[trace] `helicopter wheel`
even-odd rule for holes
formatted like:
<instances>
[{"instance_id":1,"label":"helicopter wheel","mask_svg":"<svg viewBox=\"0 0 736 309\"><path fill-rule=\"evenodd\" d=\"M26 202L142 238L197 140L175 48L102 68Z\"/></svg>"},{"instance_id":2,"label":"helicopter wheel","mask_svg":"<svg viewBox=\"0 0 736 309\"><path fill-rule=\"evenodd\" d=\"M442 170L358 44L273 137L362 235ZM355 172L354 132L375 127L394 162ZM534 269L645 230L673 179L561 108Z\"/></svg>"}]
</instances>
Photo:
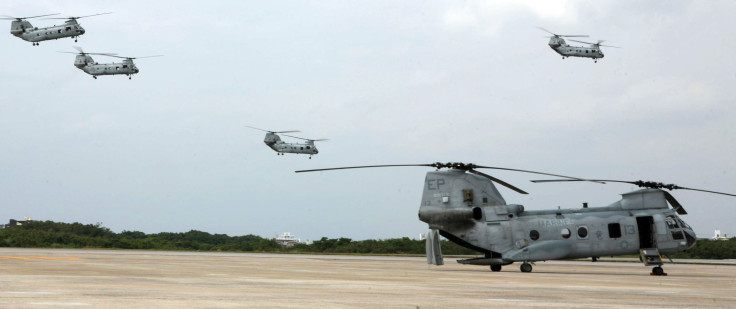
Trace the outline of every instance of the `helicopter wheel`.
<instances>
[{"instance_id":1,"label":"helicopter wheel","mask_svg":"<svg viewBox=\"0 0 736 309\"><path fill-rule=\"evenodd\" d=\"M657 276L661 276L665 274L662 268L663 267L657 266L655 267L653 267L652 272L653 275Z\"/></svg>"},{"instance_id":2,"label":"helicopter wheel","mask_svg":"<svg viewBox=\"0 0 736 309\"><path fill-rule=\"evenodd\" d=\"M129 76L129 80L131 80L133 78Z\"/></svg>"},{"instance_id":3,"label":"helicopter wheel","mask_svg":"<svg viewBox=\"0 0 736 309\"><path fill-rule=\"evenodd\" d=\"M97 79L97 76L93 76L94 79Z\"/></svg>"},{"instance_id":4,"label":"helicopter wheel","mask_svg":"<svg viewBox=\"0 0 736 309\"><path fill-rule=\"evenodd\" d=\"M490 265L490 267L491 271L496 272L497 272L501 271L502 267L501 265Z\"/></svg>"},{"instance_id":5,"label":"helicopter wheel","mask_svg":"<svg viewBox=\"0 0 736 309\"><path fill-rule=\"evenodd\" d=\"M526 262L525 262L520 266L520 270L523 272L531 272L532 270L532 265Z\"/></svg>"}]
</instances>

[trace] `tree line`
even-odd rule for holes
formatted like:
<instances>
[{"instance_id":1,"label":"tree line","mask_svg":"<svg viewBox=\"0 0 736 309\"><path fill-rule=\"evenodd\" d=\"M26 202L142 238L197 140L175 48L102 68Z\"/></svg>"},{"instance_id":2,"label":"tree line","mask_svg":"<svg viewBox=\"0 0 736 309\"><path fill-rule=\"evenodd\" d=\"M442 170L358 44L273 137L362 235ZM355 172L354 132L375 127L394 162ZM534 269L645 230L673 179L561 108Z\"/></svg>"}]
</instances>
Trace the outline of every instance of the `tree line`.
<instances>
[{"instance_id":1,"label":"tree line","mask_svg":"<svg viewBox=\"0 0 736 309\"><path fill-rule=\"evenodd\" d=\"M64 223L49 221L31 221L18 226L11 226L0 230L0 247L65 248L89 248L212 251L248 252L303 253L366 254L390 254L425 255L425 241L405 238L355 241L349 238L330 238L324 237L309 244L300 243L290 247L281 246L274 240L254 235L230 236L223 234L215 234L194 230L182 233L165 232L153 234L148 234L138 231L126 231L116 233L99 224ZM716 240L698 239L694 248L671 255L672 258L715 259L736 259L736 237L726 240ZM441 244L443 255L478 255L479 253L448 241L442 240Z\"/></svg>"},{"instance_id":2,"label":"tree line","mask_svg":"<svg viewBox=\"0 0 736 309\"><path fill-rule=\"evenodd\" d=\"M309 244L300 243L290 247L282 246L274 240L254 235L230 236L223 234L215 234L194 230L182 233L165 232L153 234L148 234L138 231L126 231L116 233L99 224L64 223L49 221L33 221L16 226L11 226L0 230L0 247L65 248L99 248L122 249L175 250L202 251L262 252L304 253L369 254L398 254L425 255L425 242L421 240L414 240L406 238L355 241L349 238L330 238L324 237ZM461 255L472 255L476 252L444 240L441 244L444 254Z\"/></svg>"}]
</instances>

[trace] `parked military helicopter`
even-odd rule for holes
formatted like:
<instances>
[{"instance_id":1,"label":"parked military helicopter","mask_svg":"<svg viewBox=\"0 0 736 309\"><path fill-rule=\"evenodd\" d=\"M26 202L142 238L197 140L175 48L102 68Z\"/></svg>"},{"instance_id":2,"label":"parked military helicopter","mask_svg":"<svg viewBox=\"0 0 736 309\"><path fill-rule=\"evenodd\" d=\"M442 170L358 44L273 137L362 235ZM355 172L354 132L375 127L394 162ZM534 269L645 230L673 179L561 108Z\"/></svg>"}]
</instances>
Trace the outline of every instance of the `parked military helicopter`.
<instances>
[{"instance_id":1,"label":"parked military helicopter","mask_svg":"<svg viewBox=\"0 0 736 309\"><path fill-rule=\"evenodd\" d=\"M85 29L77 22L77 19L101 15L111 14L111 12L102 13L84 16L67 17L59 18L44 18L47 19L66 19L65 23L61 25L55 25L50 27L40 28L32 26L26 19L48 16L59 15L59 13L50 14L26 17L13 17L4 15L0 19L7 20L12 20L10 33L26 41L32 42L32 45L38 46L40 41L54 40L67 37L72 37L77 43L77 38L85 33Z\"/></svg>"},{"instance_id":2,"label":"parked military helicopter","mask_svg":"<svg viewBox=\"0 0 736 309\"><path fill-rule=\"evenodd\" d=\"M313 155L319 154L318 150L314 144L315 141L327 141L327 139L309 139L283 134L284 133L301 132L297 130L283 131L273 131L265 130L249 126L246 127L262 131L267 132L263 142L272 149L277 152L277 155L282 155L285 153L308 154L310 160ZM278 134L282 134L289 137L305 140L305 143L289 143L283 142Z\"/></svg>"},{"instance_id":3,"label":"parked military helicopter","mask_svg":"<svg viewBox=\"0 0 736 309\"><path fill-rule=\"evenodd\" d=\"M154 57L159 57L164 55L157 55L141 57L123 57L113 53L85 53L81 47L73 46L79 51L79 53L60 51L62 53L68 53L77 54L74 65L78 68L86 73L92 75L96 80L98 75L125 75L132 79L132 75L139 73L139 70L134 63L133 59L147 58ZM105 63L101 64L94 61L92 57L88 55L100 55L125 59L120 63Z\"/></svg>"},{"instance_id":4,"label":"parked military helicopter","mask_svg":"<svg viewBox=\"0 0 736 309\"><path fill-rule=\"evenodd\" d=\"M596 43L592 43L580 41L572 40L571 41L588 44L590 44L590 47L584 47L568 45L562 37L589 37L586 35L559 35L551 32L543 28L539 27L538 28L551 34L549 43L548 44L552 49L562 56L562 60L568 57L575 57L592 58L597 64L597 59L605 57L600 48L600 46L619 48L615 46L601 44L605 40L600 40Z\"/></svg>"},{"instance_id":5,"label":"parked military helicopter","mask_svg":"<svg viewBox=\"0 0 736 309\"><path fill-rule=\"evenodd\" d=\"M664 275L661 255L687 250L696 243L696 233L676 214L687 214L681 204L668 192L661 189L681 189L736 196L732 194L688 188L654 182L605 180L592 180L525 170L460 163L437 163L430 164L408 164L363 166L302 170L296 173L345 169L416 166L433 167L438 170L426 173L423 193L418 215L421 221L428 223L430 230L426 242L427 260L429 264L443 265L443 261L440 248L439 235L464 247L483 253L483 257L459 260L460 264L489 265L492 271L497 272L505 265L521 262L521 272L532 272L532 262L538 261L581 258L607 256L638 254L646 266L654 265L651 275ZM537 182L567 181L616 182L633 184L645 189L622 194L622 199L607 206L588 208L586 203L581 209L562 209L526 211L522 205L507 204L495 186L494 182L522 194L526 192L497 178L480 172L475 169L492 169L530 173L565 178L553 180L542 180Z\"/></svg>"}]
</instances>

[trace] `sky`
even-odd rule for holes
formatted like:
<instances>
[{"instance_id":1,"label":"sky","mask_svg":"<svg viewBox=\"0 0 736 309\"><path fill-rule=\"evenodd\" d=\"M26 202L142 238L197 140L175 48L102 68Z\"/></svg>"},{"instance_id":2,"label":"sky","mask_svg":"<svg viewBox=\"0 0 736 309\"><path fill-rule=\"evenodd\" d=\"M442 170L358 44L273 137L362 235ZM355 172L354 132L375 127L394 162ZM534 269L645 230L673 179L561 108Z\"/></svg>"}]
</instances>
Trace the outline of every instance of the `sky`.
<instances>
[{"instance_id":1,"label":"sky","mask_svg":"<svg viewBox=\"0 0 736 309\"><path fill-rule=\"evenodd\" d=\"M99 223L115 231L136 230L148 233L190 231L272 237L287 231L302 239L346 237L356 239L417 238L428 226L416 218L427 168L409 167L294 174L294 170L374 164L414 164L455 161L538 171L587 178L660 181L693 188L736 193L736 59L731 54L736 48L735 1L92 1L2 1L0 15L22 16L58 13L65 17L108 12L112 14L79 19L86 32L76 44L69 38L32 45L8 33L0 36L0 86L0 220L31 218L64 222ZM620 194L639 189L627 184L563 183L533 184L531 174L484 170L530 193L524 196L502 187L498 188L508 203L525 205L527 210L609 205L620 199ZM729 235L736 234L736 198L681 190L673 193L690 213L682 218L702 237L710 237L716 228ZM135 60L141 72L129 80L124 76L93 78L73 66L72 46L81 46L87 52L108 52L131 57L164 54L160 57ZM548 36L539 26L559 34L583 34L621 48L603 48L605 59L562 58L547 46ZM321 153L311 159L303 155L278 155L263 144L264 133L250 129L246 125L272 130L300 130L299 137L330 139L317 145ZM48 26L59 20L30 19L33 26ZM118 59L95 56L96 62L112 62Z\"/></svg>"}]
</instances>

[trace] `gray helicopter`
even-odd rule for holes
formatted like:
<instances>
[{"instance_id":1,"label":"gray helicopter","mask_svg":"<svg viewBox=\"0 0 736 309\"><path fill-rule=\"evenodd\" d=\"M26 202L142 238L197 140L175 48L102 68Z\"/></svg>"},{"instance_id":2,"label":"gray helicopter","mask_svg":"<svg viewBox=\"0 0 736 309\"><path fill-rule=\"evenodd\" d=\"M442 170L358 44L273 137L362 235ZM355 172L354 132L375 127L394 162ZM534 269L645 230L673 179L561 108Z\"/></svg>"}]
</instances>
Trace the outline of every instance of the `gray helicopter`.
<instances>
[{"instance_id":1,"label":"gray helicopter","mask_svg":"<svg viewBox=\"0 0 736 309\"><path fill-rule=\"evenodd\" d=\"M423 193L418 215L420 220L427 223L430 229L426 240L427 264L443 265L443 260L440 248L439 235L462 246L483 253L483 257L459 260L460 264L489 265L492 272L500 271L504 265L521 262L520 271L532 272L532 263L538 261L585 258L591 257L594 262L599 256L638 255L645 265L653 267L651 275L664 275L662 256L691 248L696 243L696 233L678 216L687 214L682 205L668 192L663 190L681 189L736 196L732 194L689 188L655 182L606 180L593 180L525 170L460 163L439 163L428 164L379 165L302 170L296 173L361 168L414 166L433 167L438 170L426 173ZM536 174L563 178L551 180L536 180L532 182L585 181L600 183L613 182L633 184L645 189L622 194L622 199L607 206L587 207L587 203L581 208L528 211L521 205L507 203L496 188L494 182L522 194L527 192L475 169L492 169Z\"/></svg>"},{"instance_id":2,"label":"gray helicopter","mask_svg":"<svg viewBox=\"0 0 736 309\"><path fill-rule=\"evenodd\" d=\"M568 45L562 37L589 37L586 35L559 35L551 32L543 28L539 27L538 28L551 34L548 44L552 49L562 56L562 60L568 57L573 57L592 58L596 64L597 60L604 57L604 55L599 47L603 46L617 48L621 47L600 44L605 40L600 40L595 43L583 42L585 41L569 40L575 42L589 44L591 45L588 47L574 46Z\"/></svg>"},{"instance_id":3,"label":"gray helicopter","mask_svg":"<svg viewBox=\"0 0 736 309\"><path fill-rule=\"evenodd\" d=\"M77 38L85 33L85 29L77 22L78 19L88 17L96 16L100 15L111 14L111 12L103 13L83 16L56 18L45 18L48 19L66 19L65 24L42 28L34 27L27 19L47 16L60 15L58 13L27 17L15 17L4 15L0 19L7 20L12 20L10 33L26 41L32 42L32 45L38 46L40 41L54 40L68 37L73 38L77 43Z\"/></svg>"},{"instance_id":4,"label":"gray helicopter","mask_svg":"<svg viewBox=\"0 0 736 309\"><path fill-rule=\"evenodd\" d=\"M132 79L132 75L139 73L139 71L132 59L137 59L164 56L162 55L158 55L139 57L123 57L113 53L85 53L81 47L73 46L79 53L60 51L62 53L68 53L77 54L74 64L76 67L88 74L92 75L94 79L101 75L125 75ZM89 55L100 55L125 59L120 63L98 63Z\"/></svg>"},{"instance_id":5,"label":"gray helicopter","mask_svg":"<svg viewBox=\"0 0 736 309\"><path fill-rule=\"evenodd\" d=\"M249 126L246 127L262 131L267 132L264 141L267 146L276 151L277 155L284 155L284 153L304 154L308 154L310 159L319 152L314 143L316 141L326 141L329 139L309 139L283 134L286 133L301 132L297 130L281 131L273 131L265 130ZM305 143L289 143L283 142L278 134L282 134L289 137L305 140Z\"/></svg>"}]
</instances>

